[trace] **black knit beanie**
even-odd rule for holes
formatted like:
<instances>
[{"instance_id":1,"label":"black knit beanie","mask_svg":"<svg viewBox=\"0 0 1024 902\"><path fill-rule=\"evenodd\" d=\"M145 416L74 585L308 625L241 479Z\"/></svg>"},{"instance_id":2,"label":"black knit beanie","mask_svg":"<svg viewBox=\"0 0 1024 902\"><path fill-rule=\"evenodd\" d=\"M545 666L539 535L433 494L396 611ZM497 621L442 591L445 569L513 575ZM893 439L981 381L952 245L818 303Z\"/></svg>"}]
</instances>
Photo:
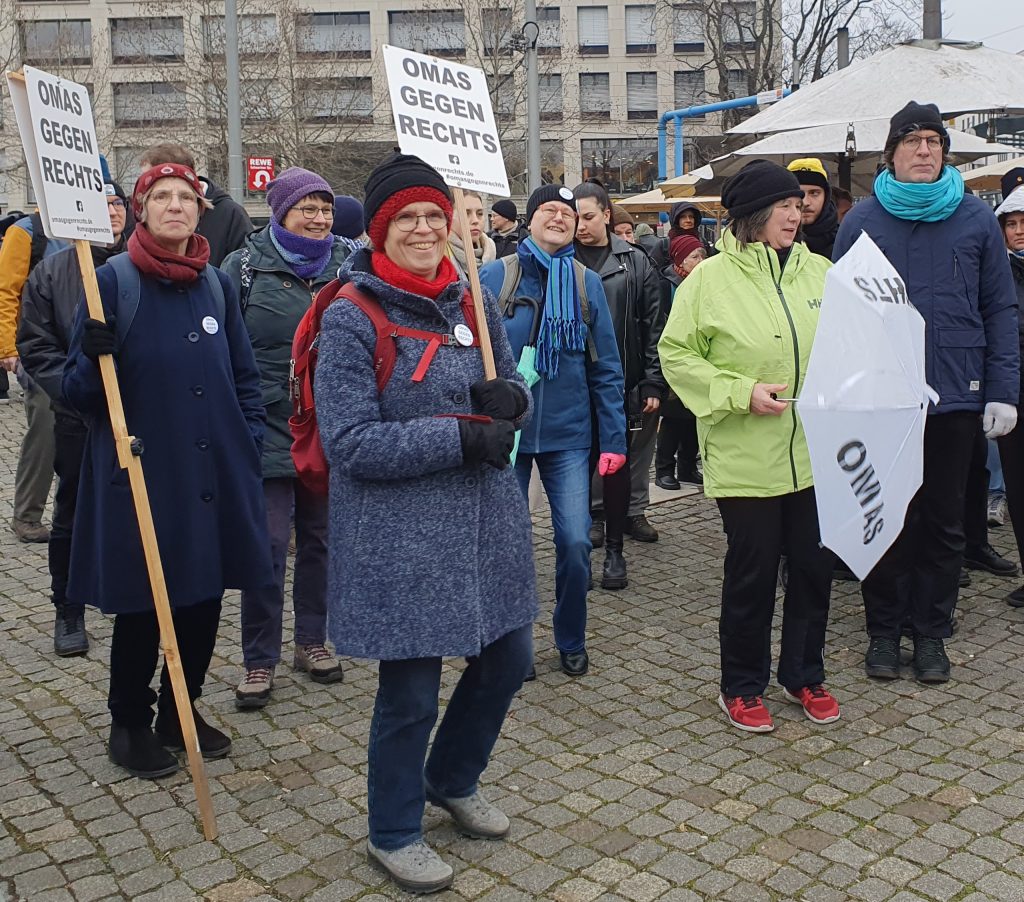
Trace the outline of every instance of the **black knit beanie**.
<instances>
[{"instance_id":1,"label":"black knit beanie","mask_svg":"<svg viewBox=\"0 0 1024 902\"><path fill-rule=\"evenodd\" d=\"M501 199L493 203L491 208L493 212L513 222L517 220L518 216L518 211L514 202L508 199Z\"/></svg>"},{"instance_id":2,"label":"black knit beanie","mask_svg":"<svg viewBox=\"0 0 1024 902\"><path fill-rule=\"evenodd\" d=\"M891 118L888 136L886 142L886 150L891 151L902 137L919 130L933 130L943 138L943 151L949 151L949 137L938 108L935 104L920 104L914 101L910 101Z\"/></svg>"},{"instance_id":3,"label":"black knit beanie","mask_svg":"<svg viewBox=\"0 0 1024 902\"><path fill-rule=\"evenodd\" d=\"M414 190L412 194L405 194L405 204L420 200L440 199L447 201L442 206L450 222L452 196L449 188L438 171L417 156L396 152L384 160L370 173L365 184L363 205L365 222L368 234L374 246L382 246L383 234L386 230L390 215L386 216L382 222L377 222L377 215L390 199L401 192L408 192L412 189L421 189L422 198ZM392 214L397 211L384 211Z\"/></svg>"},{"instance_id":4,"label":"black knit beanie","mask_svg":"<svg viewBox=\"0 0 1024 902\"><path fill-rule=\"evenodd\" d=\"M725 182L722 192L721 201L732 220L745 217L780 200L792 197L803 198L804 193L795 175L784 167L767 160L753 160Z\"/></svg>"},{"instance_id":5,"label":"black knit beanie","mask_svg":"<svg viewBox=\"0 0 1024 902\"><path fill-rule=\"evenodd\" d=\"M563 185L555 184L546 184L536 189L529 197L526 209L526 223L529 224L533 215L539 206L549 202L556 201L564 204L569 207L576 213L576 203L573 191Z\"/></svg>"},{"instance_id":6,"label":"black knit beanie","mask_svg":"<svg viewBox=\"0 0 1024 902\"><path fill-rule=\"evenodd\" d=\"M1001 193L1004 200L1018 187L1024 183L1024 168L1019 167L1015 167L1004 174L1001 179Z\"/></svg>"}]
</instances>

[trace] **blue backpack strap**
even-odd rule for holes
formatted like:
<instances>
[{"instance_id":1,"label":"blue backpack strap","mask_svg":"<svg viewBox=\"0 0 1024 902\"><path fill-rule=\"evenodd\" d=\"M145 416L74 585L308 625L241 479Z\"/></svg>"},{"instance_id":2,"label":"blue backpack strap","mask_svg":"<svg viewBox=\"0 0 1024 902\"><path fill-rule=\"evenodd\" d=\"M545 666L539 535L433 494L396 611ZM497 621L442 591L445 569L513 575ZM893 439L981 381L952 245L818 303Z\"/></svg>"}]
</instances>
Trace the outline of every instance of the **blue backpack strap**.
<instances>
[{"instance_id":1,"label":"blue backpack strap","mask_svg":"<svg viewBox=\"0 0 1024 902\"><path fill-rule=\"evenodd\" d=\"M141 285L139 273L126 251L109 258L107 262L115 272L118 288L114 308L112 312L116 319L116 327L119 344L123 344L133 322L139 306L141 291Z\"/></svg>"}]
</instances>

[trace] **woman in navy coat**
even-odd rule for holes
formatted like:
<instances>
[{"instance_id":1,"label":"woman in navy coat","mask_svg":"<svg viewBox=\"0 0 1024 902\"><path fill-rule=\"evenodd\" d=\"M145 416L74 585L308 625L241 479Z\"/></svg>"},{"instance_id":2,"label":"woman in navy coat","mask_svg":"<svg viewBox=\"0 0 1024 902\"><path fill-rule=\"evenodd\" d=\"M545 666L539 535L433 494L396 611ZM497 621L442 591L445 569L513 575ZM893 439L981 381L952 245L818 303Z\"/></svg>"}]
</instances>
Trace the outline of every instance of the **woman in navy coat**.
<instances>
[{"instance_id":1,"label":"woman in navy coat","mask_svg":"<svg viewBox=\"0 0 1024 902\"><path fill-rule=\"evenodd\" d=\"M97 280L108 321L90 319L83 301L78 314L63 380L65 398L89 421L89 437L82 470L67 596L115 615L108 706L112 718L109 749L110 759L138 777L154 778L176 772L179 761L168 751L184 748L166 666L161 675L159 698L149 687L157 665L159 631L127 471L119 466L96 359L107 352L115 357L128 429L143 443L143 465L189 696L198 699L214 649L224 588L259 588L273 583L260 471L264 418L258 372L234 290L227 278L207 264L210 250L205 238L194 233L202 207L208 206L192 169L178 164L160 164L143 173L135 187L132 204L139 223L128 244L128 252L97 270ZM221 758L230 751L230 739L194 714L203 757ZM155 730L151 728L153 700L159 701Z\"/></svg>"}]
</instances>

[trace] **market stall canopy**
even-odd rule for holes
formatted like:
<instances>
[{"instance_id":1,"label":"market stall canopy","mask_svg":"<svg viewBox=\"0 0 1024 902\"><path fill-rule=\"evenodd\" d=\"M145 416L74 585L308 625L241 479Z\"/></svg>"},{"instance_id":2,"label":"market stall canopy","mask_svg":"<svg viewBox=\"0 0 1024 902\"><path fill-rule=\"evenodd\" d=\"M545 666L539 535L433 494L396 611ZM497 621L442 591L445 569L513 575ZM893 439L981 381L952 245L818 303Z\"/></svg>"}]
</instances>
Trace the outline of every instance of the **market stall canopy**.
<instances>
[{"instance_id":1,"label":"market stall canopy","mask_svg":"<svg viewBox=\"0 0 1024 902\"><path fill-rule=\"evenodd\" d=\"M944 116L949 117L971 112L1003 110L1009 113L1024 111L1024 57L969 42L918 40L890 47L807 85L731 129L734 134L766 133L890 117L910 101L936 104Z\"/></svg>"},{"instance_id":2,"label":"market stall canopy","mask_svg":"<svg viewBox=\"0 0 1024 902\"><path fill-rule=\"evenodd\" d=\"M1002 176L1011 169L1024 166L1024 157L1017 156L1003 161L992 163L978 168L967 170L962 173L966 185L972 190L977 192L986 191L1000 191L1000 183Z\"/></svg>"},{"instance_id":3,"label":"market stall canopy","mask_svg":"<svg viewBox=\"0 0 1024 902\"><path fill-rule=\"evenodd\" d=\"M631 213L646 213L669 212L672 207L680 198L667 196L658 187L654 190L615 201L616 204L623 207ZM724 211L721 205L721 198L717 196L694 196L686 198L701 210L706 215L717 218L721 216Z\"/></svg>"},{"instance_id":4,"label":"market stall canopy","mask_svg":"<svg viewBox=\"0 0 1024 902\"><path fill-rule=\"evenodd\" d=\"M857 122L827 125L770 135L687 174L679 189L707 194L720 192L723 181L754 158L771 160L784 166L799 158L814 157L821 159L833 182L838 182L838 162L846 155L848 140L852 141L856 154L852 167L852 187L855 195L869 194L888 131L888 120L876 119ZM957 165L998 154L1018 154L1019 150L1010 146L990 143L971 133L949 129L951 160ZM679 180L675 179L661 185L667 196L672 189L666 187Z\"/></svg>"}]
</instances>

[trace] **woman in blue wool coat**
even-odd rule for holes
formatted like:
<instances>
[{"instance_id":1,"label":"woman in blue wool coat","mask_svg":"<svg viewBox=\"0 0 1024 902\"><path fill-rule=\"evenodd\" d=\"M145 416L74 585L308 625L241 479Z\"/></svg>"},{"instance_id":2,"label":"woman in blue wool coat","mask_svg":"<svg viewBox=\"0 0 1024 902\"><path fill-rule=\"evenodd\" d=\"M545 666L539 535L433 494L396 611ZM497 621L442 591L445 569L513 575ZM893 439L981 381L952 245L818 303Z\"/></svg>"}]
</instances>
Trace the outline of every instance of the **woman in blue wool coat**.
<instances>
[{"instance_id":1,"label":"woman in blue wool coat","mask_svg":"<svg viewBox=\"0 0 1024 902\"><path fill-rule=\"evenodd\" d=\"M97 361L102 354L114 354L128 430L143 443L143 465L187 689L193 702L199 697L215 644L224 589L273 586L260 471L264 418L258 373L235 293L226 277L208 264L209 244L194 231L205 202L193 170L180 164L158 164L141 175L132 195L138 224L123 254L98 269L97 280L108 322L89 319L84 301L80 306L63 377L64 397L87 420L89 431L80 480L67 595L72 602L94 604L115 617L110 656L110 759L138 777L155 778L175 772L179 763L170 751L184 748L166 666L161 676L159 698L150 687L158 661L159 631L127 471L119 466ZM194 713L200 748L205 758L221 758L230 752L231 740ZM154 700L159 701L155 729L151 728Z\"/></svg>"},{"instance_id":2,"label":"woman in blue wool coat","mask_svg":"<svg viewBox=\"0 0 1024 902\"><path fill-rule=\"evenodd\" d=\"M518 373L493 298L486 297L488 323L499 379L486 381L467 287L445 254L452 217L452 196L438 172L417 157L395 153L372 171L365 188L365 211L371 248L353 253L340 275L379 304L393 323L425 334L395 339L397 356L390 380L379 391L375 375L376 332L370 320L355 304L340 298L324 313L315 389L320 437L330 467L328 604L330 636L340 654L379 660L379 682L368 745L368 858L405 889L433 892L451 885L454 871L423 841L422 817L426 800L448 811L462 833L495 840L509 832L509 818L483 798L477 786L511 703L532 661L532 624L538 611L529 512L509 463L515 429L530 415L531 396ZM442 658L454 656L468 659L427 756L429 737L437 717Z\"/></svg>"}]
</instances>

